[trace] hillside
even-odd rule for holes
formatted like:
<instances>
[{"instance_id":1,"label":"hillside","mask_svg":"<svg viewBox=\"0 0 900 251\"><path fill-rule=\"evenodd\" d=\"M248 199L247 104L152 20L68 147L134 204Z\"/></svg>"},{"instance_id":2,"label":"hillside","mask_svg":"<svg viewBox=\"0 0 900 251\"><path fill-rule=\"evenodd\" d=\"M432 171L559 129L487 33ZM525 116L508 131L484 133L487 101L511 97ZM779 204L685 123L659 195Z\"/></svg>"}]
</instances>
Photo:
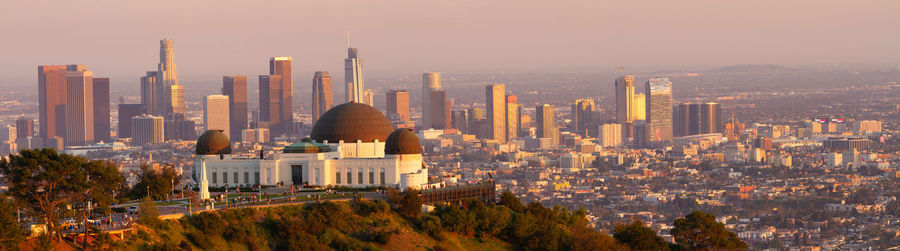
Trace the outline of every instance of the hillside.
<instances>
[{"instance_id":1,"label":"hillside","mask_svg":"<svg viewBox=\"0 0 900 251\"><path fill-rule=\"evenodd\" d=\"M102 235L94 245L119 250L385 250L627 250L631 249L646 250L688 250L691 245L667 243L639 221L617 227L616 238L589 227L583 210L570 211L561 207L548 208L538 203L521 204L515 196L507 192L502 195L499 204L487 205L474 199L463 206L440 206L427 213L420 213L421 201L417 194L405 194L391 199L392 203L359 199L347 202L319 202L303 205L261 208L246 208L205 212L182 218L176 221L162 221L154 217L140 219L141 224L123 241L116 241ZM747 248L734 235L715 223L712 215L696 212L708 222L695 221L692 214L686 217L692 226L709 225L683 231L694 235L685 239L724 238L704 241L718 246L697 246L693 249L741 250Z\"/></svg>"},{"instance_id":2,"label":"hillside","mask_svg":"<svg viewBox=\"0 0 900 251\"><path fill-rule=\"evenodd\" d=\"M159 222L140 226L123 242L110 241L108 245L114 249L137 250L167 250L192 249L215 250L404 250L465 250L564 249L570 247L577 250L623 247L608 235L596 232L587 226L583 211L570 212L560 208L550 209L534 203L526 207L521 204L517 211L502 205L485 205L476 201L469 202L467 207L440 207L431 212L413 216L400 205L393 211L387 202L377 201L356 200L349 202L321 202L298 206L225 210L201 213L175 221Z\"/></svg>"}]
</instances>

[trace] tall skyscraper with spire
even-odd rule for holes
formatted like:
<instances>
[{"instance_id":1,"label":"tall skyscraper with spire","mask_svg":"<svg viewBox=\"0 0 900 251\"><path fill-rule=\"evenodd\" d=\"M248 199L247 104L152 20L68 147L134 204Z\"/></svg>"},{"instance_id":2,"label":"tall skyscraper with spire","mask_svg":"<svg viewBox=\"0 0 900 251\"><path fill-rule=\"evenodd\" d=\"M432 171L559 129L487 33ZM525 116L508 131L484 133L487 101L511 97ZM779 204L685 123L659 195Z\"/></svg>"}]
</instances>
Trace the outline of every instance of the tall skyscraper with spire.
<instances>
[{"instance_id":1,"label":"tall skyscraper with spire","mask_svg":"<svg viewBox=\"0 0 900 251\"><path fill-rule=\"evenodd\" d=\"M156 79L157 83L157 105L156 113L161 114L184 114L186 110L186 106L184 100L184 87L179 85L178 78L177 69L174 58L174 47L173 40L169 39L164 39L160 41L160 61L158 65L157 75Z\"/></svg>"},{"instance_id":2,"label":"tall skyscraper with spire","mask_svg":"<svg viewBox=\"0 0 900 251\"><path fill-rule=\"evenodd\" d=\"M349 38L348 40L348 56L345 60L345 94L346 102L355 102L362 103L364 100L364 90L365 92L364 78L362 62L362 58L359 57L359 52L357 48L349 47Z\"/></svg>"},{"instance_id":3,"label":"tall skyscraper with spire","mask_svg":"<svg viewBox=\"0 0 900 251\"><path fill-rule=\"evenodd\" d=\"M318 118L333 106L333 98L332 79L328 71L316 71L312 81L312 119L314 125L318 120Z\"/></svg>"}]
</instances>

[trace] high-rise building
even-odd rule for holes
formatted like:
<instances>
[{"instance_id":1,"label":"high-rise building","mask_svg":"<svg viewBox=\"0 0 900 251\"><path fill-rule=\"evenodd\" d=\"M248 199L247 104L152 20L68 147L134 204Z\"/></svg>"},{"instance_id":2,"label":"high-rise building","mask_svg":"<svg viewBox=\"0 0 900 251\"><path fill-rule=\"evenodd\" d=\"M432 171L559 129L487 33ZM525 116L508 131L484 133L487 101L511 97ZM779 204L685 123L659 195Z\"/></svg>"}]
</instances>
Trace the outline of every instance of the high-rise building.
<instances>
[{"instance_id":1,"label":"high-rise building","mask_svg":"<svg viewBox=\"0 0 900 251\"><path fill-rule=\"evenodd\" d=\"M94 118L94 137L96 141L111 142L110 108L110 87L109 78L93 78L93 104L94 110L93 109Z\"/></svg>"},{"instance_id":2,"label":"high-rise building","mask_svg":"<svg viewBox=\"0 0 900 251\"><path fill-rule=\"evenodd\" d=\"M196 140L198 136L195 127L195 123L193 120L187 119L181 114L175 114L165 119L163 124L164 130L164 139L167 140L192 141Z\"/></svg>"},{"instance_id":3,"label":"high-rise building","mask_svg":"<svg viewBox=\"0 0 900 251\"><path fill-rule=\"evenodd\" d=\"M691 133L691 128L692 122L691 117L693 114L695 119L698 118L694 114L699 111L692 111L692 108L699 108L694 106L690 103L682 103L674 108L673 126L674 136L681 136L696 135ZM697 123L693 123L695 128L700 125Z\"/></svg>"},{"instance_id":4,"label":"high-rise building","mask_svg":"<svg viewBox=\"0 0 900 251\"><path fill-rule=\"evenodd\" d=\"M720 107L718 103L710 102L705 103L684 103L680 104L675 108L673 122L673 128L675 136L685 136L703 134L716 133L720 132Z\"/></svg>"},{"instance_id":5,"label":"high-rise building","mask_svg":"<svg viewBox=\"0 0 900 251\"><path fill-rule=\"evenodd\" d=\"M505 113L506 109L505 92L505 84L492 84L485 87L486 104L488 129L487 134L488 138L496 140L502 143L506 143L506 121L507 117Z\"/></svg>"},{"instance_id":6,"label":"high-rise building","mask_svg":"<svg viewBox=\"0 0 900 251\"><path fill-rule=\"evenodd\" d=\"M423 117L423 129L428 129L429 125L433 125L431 111L433 110L432 106L431 97L431 91L438 91L442 90L441 76L440 72L425 72L422 76L422 105L423 109L422 113Z\"/></svg>"},{"instance_id":7,"label":"high-rise building","mask_svg":"<svg viewBox=\"0 0 900 251\"><path fill-rule=\"evenodd\" d=\"M431 123L430 125L424 125L422 129L446 129L450 128L451 119L449 112L449 103L447 100L445 91L431 91L431 97L430 95L431 104L431 108L429 112L432 114Z\"/></svg>"},{"instance_id":8,"label":"high-rise building","mask_svg":"<svg viewBox=\"0 0 900 251\"><path fill-rule=\"evenodd\" d=\"M622 135L623 136L622 124L612 123L606 124L600 125L598 129L599 133L599 137L602 147L615 147L623 143Z\"/></svg>"},{"instance_id":9,"label":"high-rise building","mask_svg":"<svg viewBox=\"0 0 900 251\"><path fill-rule=\"evenodd\" d=\"M281 75L261 75L259 78L259 116L258 127L269 128L273 135L282 135L284 131L282 127L286 124L281 119L281 114L280 110L281 106Z\"/></svg>"},{"instance_id":10,"label":"high-rise building","mask_svg":"<svg viewBox=\"0 0 900 251\"><path fill-rule=\"evenodd\" d=\"M131 138L133 135L132 131L131 118L137 116L144 114L148 114L147 106L140 104L119 104L118 106L117 129L117 137L121 139L122 138Z\"/></svg>"},{"instance_id":11,"label":"high-rise building","mask_svg":"<svg viewBox=\"0 0 900 251\"><path fill-rule=\"evenodd\" d=\"M247 84L247 80L246 76L224 76L223 81L222 94L228 96L228 107L230 124L229 127L230 131L229 138L236 139L240 138L242 130L247 129L248 123L248 105Z\"/></svg>"},{"instance_id":12,"label":"high-rise building","mask_svg":"<svg viewBox=\"0 0 900 251\"><path fill-rule=\"evenodd\" d=\"M374 107L374 91L371 89L366 89L364 93L364 99L363 103Z\"/></svg>"},{"instance_id":13,"label":"high-rise building","mask_svg":"<svg viewBox=\"0 0 900 251\"><path fill-rule=\"evenodd\" d=\"M141 116L136 116L131 118L131 122L133 137L132 145L137 146L141 146L149 144L156 144L164 142L164 126L163 117L150 115L143 115Z\"/></svg>"},{"instance_id":14,"label":"high-rise building","mask_svg":"<svg viewBox=\"0 0 900 251\"><path fill-rule=\"evenodd\" d=\"M507 140L511 139L518 138L518 134L520 127L520 114L521 106L517 100L517 96L513 95L506 95L506 112L507 116L506 120L507 134Z\"/></svg>"},{"instance_id":15,"label":"high-rise building","mask_svg":"<svg viewBox=\"0 0 900 251\"><path fill-rule=\"evenodd\" d=\"M646 123L647 133L646 138L646 142L657 142L670 141L673 139L672 84L668 78L651 78L646 82L645 95L647 100L646 105L646 114L647 118Z\"/></svg>"},{"instance_id":16,"label":"high-rise building","mask_svg":"<svg viewBox=\"0 0 900 251\"><path fill-rule=\"evenodd\" d=\"M34 120L28 118L22 117L16 120L17 138L22 138L33 137L35 136L34 129Z\"/></svg>"},{"instance_id":17,"label":"high-rise building","mask_svg":"<svg viewBox=\"0 0 900 251\"><path fill-rule=\"evenodd\" d=\"M535 110L536 128L536 134L537 138L549 138L554 146L559 144L559 135L558 130L555 123L554 106L546 104L536 106Z\"/></svg>"},{"instance_id":18,"label":"high-rise building","mask_svg":"<svg viewBox=\"0 0 900 251\"><path fill-rule=\"evenodd\" d=\"M157 102L155 112L159 114L169 114L171 113L184 114L186 110L186 106L184 100L184 87L179 85L177 69L174 58L174 44L172 39L164 39L160 41L160 54L156 80L157 85L156 89L157 93L156 98Z\"/></svg>"},{"instance_id":19,"label":"high-rise building","mask_svg":"<svg viewBox=\"0 0 900 251\"><path fill-rule=\"evenodd\" d=\"M451 127L458 130L463 133L470 133L468 127L469 129L468 116L468 110L457 110L452 112Z\"/></svg>"},{"instance_id":20,"label":"high-rise building","mask_svg":"<svg viewBox=\"0 0 900 251\"><path fill-rule=\"evenodd\" d=\"M639 93L634 95L633 103L632 108L632 121L637 120L646 120L646 97L644 93Z\"/></svg>"},{"instance_id":21,"label":"high-rise building","mask_svg":"<svg viewBox=\"0 0 900 251\"><path fill-rule=\"evenodd\" d=\"M634 76L630 75L622 76L616 79L615 84L616 115L616 121L619 123L628 123L632 122L634 117L633 113L634 91Z\"/></svg>"},{"instance_id":22,"label":"high-rise building","mask_svg":"<svg viewBox=\"0 0 900 251\"><path fill-rule=\"evenodd\" d=\"M141 77L141 102L147 109L149 114L160 115L165 115L157 111L160 102L157 95L159 95L158 84L157 77L158 73L155 71L147 71L145 76Z\"/></svg>"},{"instance_id":23,"label":"high-rise building","mask_svg":"<svg viewBox=\"0 0 900 251\"><path fill-rule=\"evenodd\" d=\"M410 121L409 91L405 90L390 90L386 96L386 115L391 119L398 119L404 121Z\"/></svg>"},{"instance_id":24,"label":"high-rise building","mask_svg":"<svg viewBox=\"0 0 900 251\"><path fill-rule=\"evenodd\" d=\"M225 135L231 135L230 125L229 96L223 95L210 95L205 97L203 101L204 121L204 131L213 130L222 130Z\"/></svg>"},{"instance_id":25,"label":"high-rise building","mask_svg":"<svg viewBox=\"0 0 900 251\"><path fill-rule=\"evenodd\" d=\"M328 71L316 71L312 81L312 116L313 124L315 124L322 115L333 106L333 96L332 79Z\"/></svg>"},{"instance_id":26,"label":"high-rise building","mask_svg":"<svg viewBox=\"0 0 900 251\"><path fill-rule=\"evenodd\" d=\"M348 49L348 56L345 60L345 97L346 102L357 102L359 103L363 102L364 96L363 98L365 88L364 79L364 73L362 63L362 59L359 55L359 49L350 47Z\"/></svg>"},{"instance_id":27,"label":"high-rise building","mask_svg":"<svg viewBox=\"0 0 900 251\"><path fill-rule=\"evenodd\" d=\"M0 126L0 155L5 155L16 152L18 147L16 146L17 140L17 135L18 135L16 127L9 125L4 126Z\"/></svg>"},{"instance_id":28,"label":"high-rise building","mask_svg":"<svg viewBox=\"0 0 900 251\"><path fill-rule=\"evenodd\" d=\"M65 109L66 133L64 139L65 145L77 146L90 144L94 142L94 125L95 121L94 114L94 101L93 97L94 93L93 76L91 71L85 70L79 71L67 71L66 76L66 104Z\"/></svg>"},{"instance_id":29,"label":"high-rise building","mask_svg":"<svg viewBox=\"0 0 900 251\"><path fill-rule=\"evenodd\" d=\"M593 99L576 99L572 105L571 110L572 127L574 132L586 137L596 135L595 127L597 126L594 121L595 109L595 104Z\"/></svg>"},{"instance_id":30,"label":"high-rise building","mask_svg":"<svg viewBox=\"0 0 900 251\"><path fill-rule=\"evenodd\" d=\"M42 65L38 66L39 90L39 133L41 138L46 139L53 137L62 137L66 134L65 127L66 91L66 78L67 66L63 65Z\"/></svg>"},{"instance_id":31,"label":"high-rise building","mask_svg":"<svg viewBox=\"0 0 900 251\"><path fill-rule=\"evenodd\" d=\"M719 103L711 102L708 102L700 104L700 124L699 129L701 134L720 133L722 128L721 121L721 107Z\"/></svg>"},{"instance_id":32,"label":"high-rise building","mask_svg":"<svg viewBox=\"0 0 900 251\"><path fill-rule=\"evenodd\" d=\"M285 135L292 133L291 126L293 123L293 94L292 61L292 57L274 57L269 60L270 70L270 75L276 75L280 76L280 86L279 91L280 99L280 103L277 108L279 116L278 123L270 126L272 133L277 136Z\"/></svg>"}]
</instances>

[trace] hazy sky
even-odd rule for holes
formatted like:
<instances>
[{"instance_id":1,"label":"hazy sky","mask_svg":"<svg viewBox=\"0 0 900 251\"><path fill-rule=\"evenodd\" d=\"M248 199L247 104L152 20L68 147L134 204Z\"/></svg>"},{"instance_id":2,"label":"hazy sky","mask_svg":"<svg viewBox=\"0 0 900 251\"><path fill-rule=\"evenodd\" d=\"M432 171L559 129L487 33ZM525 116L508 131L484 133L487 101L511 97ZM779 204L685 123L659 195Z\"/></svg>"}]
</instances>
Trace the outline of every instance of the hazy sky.
<instances>
[{"instance_id":1,"label":"hazy sky","mask_svg":"<svg viewBox=\"0 0 900 251\"><path fill-rule=\"evenodd\" d=\"M225 74L256 76L267 72L267 59L272 56L293 56L295 83L301 83L312 77L314 70L329 70L337 80L342 79L343 59L346 55L346 31L351 30L353 46L360 49L368 75L415 74L424 71L462 72L523 71L613 71L616 65L624 65L628 69L646 69L657 67L676 69L699 65L764 64L898 63L900 59L900 1L777 0L727 1L716 0L656 1L473 0L317 1L288 1L102 0L74 1L8 0L0 9L0 83L36 82L36 66L40 64L86 64L99 76L137 80L146 70L154 70L158 61L159 39L174 38L179 75L182 80L214 80Z\"/></svg>"}]
</instances>

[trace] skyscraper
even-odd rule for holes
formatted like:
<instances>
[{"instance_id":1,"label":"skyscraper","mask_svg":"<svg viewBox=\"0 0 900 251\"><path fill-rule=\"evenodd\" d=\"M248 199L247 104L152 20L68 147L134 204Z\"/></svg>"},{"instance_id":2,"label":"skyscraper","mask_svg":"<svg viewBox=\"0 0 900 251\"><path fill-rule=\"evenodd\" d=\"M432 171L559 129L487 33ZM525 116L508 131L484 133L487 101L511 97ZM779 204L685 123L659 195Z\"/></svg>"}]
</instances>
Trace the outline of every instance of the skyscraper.
<instances>
[{"instance_id":1,"label":"skyscraper","mask_svg":"<svg viewBox=\"0 0 900 251\"><path fill-rule=\"evenodd\" d=\"M646 123L646 143L655 142L670 141L673 139L672 84L668 78L650 78L646 83L645 93L646 99L646 114L647 118Z\"/></svg>"},{"instance_id":2,"label":"skyscraper","mask_svg":"<svg viewBox=\"0 0 900 251\"><path fill-rule=\"evenodd\" d=\"M468 114L468 110L456 110L452 111L451 128L458 129L461 133L470 134L469 129Z\"/></svg>"},{"instance_id":3,"label":"skyscraper","mask_svg":"<svg viewBox=\"0 0 900 251\"><path fill-rule=\"evenodd\" d=\"M159 104L159 99L157 98L159 94L157 77L158 73L155 71L147 71L145 76L141 77L141 103L148 109L147 113L157 115L164 115L163 112L157 111Z\"/></svg>"},{"instance_id":4,"label":"skyscraper","mask_svg":"<svg viewBox=\"0 0 900 251\"><path fill-rule=\"evenodd\" d=\"M386 115L390 118L398 118L404 121L410 121L409 92L406 90L390 90L386 96Z\"/></svg>"},{"instance_id":5,"label":"skyscraper","mask_svg":"<svg viewBox=\"0 0 900 251\"><path fill-rule=\"evenodd\" d=\"M576 99L572 105L571 110L572 127L575 132L585 137L595 135L596 125L593 118L595 111L594 99Z\"/></svg>"},{"instance_id":6,"label":"skyscraper","mask_svg":"<svg viewBox=\"0 0 900 251\"><path fill-rule=\"evenodd\" d=\"M555 122L554 106L547 104L542 105L536 106L536 112L535 117L537 125L536 136L539 138L550 138L553 145L559 145L559 137Z\"/></svg>"},{"instance_id":7,"label":"skyscraper","mask_svg":"<svg viewBox=\"0 0 900 251\"><path fill-rule=\"evenodd\" d=\"M639 120L646 120L646 101L645 94L643 93L639 93L634 95L632 110L632 121Z\"/></svg>"},{"instance_id":8,"label":"skyscraper","mask_svg":"<svg viewBox=\"0 0 900 251\"><path fill-rule=\"evenodd\" d=\"M141 146L149 144L156 144L164 141L164 126L163 117L148 115L141 116L136 116L131 118L131 123L133 135L132 145L137 146Z\"/></svg>"},{"instance_id":9,"label":"skyscraper","mask_svg":"<svg viewBox=\"0 0 900 251\"><path fill-rule=\"evenodd\" d=\"M493 139L498 141L501 143L506 143L506 121L507 117L505 113L506 109L505 92L505 84L492 84L485 87L486 104L488 125L488 129L487 134L489 139Z\"/></svg>"},{"instance_id":10,"label":"skyscraper","mask_svg":"<svg viewBox=\"0 0 900 251\"><path fill-rule=\"evenodd\" d=\"M362 58L359 57L359 52L357 48L348 47L348 56L345 60L345 94L346 102L363 102L363 93L365 89L364 78L364 73L362 63Z\"/></svg>"},{"instance_id":11,"label":"skyscraper","mask_svg":"<svg viewBox=\"0 0 900 251\"><path fill-rule=\"evenodd\" d=\"M293 94L292 61L292 57L274 57L269 60L270 68L270 75L276 75L280 76L279 87L280 103L277 107L278 117L279 115L278 123L274 125L274 129L271 130L272 134L277 136L284 135L292 132L290 129L293 122Z\"/></svg>"},{"instance_id":12,"label":"skyscraper","mask_svg":"<svg viewBox=\"0 0 900 251\"><path fill-rule=\"evenodd\" d=\"M280 135L274 131L281 123L280 109L281 99L281 75L259 75L259 116L258 127L263 128L269 128L272 135Z\"/></svg>"},{"instance_id":13,"label":"skyscraper","mask_svg":"<svg viewBox=\"0 0 900 251\"><path fill-rule=\"evenodd\" d=\"M634 117L632 113L634 98L634 76L630 75L622 76L616 79L615 84L616 113L616 121L619 123L628 123L632 122Z\"/></svg>"},{"instance_id":14,"label":"skyscraper","mask_svg":"<svg viewBox=\"0 0 900 251\"><path fill-rule=\"evenodd\" d=\"M622 128L622 124L614 123L604 124L599 126L599 135L601 146L606 147L615 147L621 144L623 140L622 139L623 133Z\"/></svg>"},{"instance_id":15,"label":"skyscraper","mask_svg":"<svg viewBox=\"0 0 900 251\"><path fill-rule=\"evenodd\" d=\"M137 116L148 113L146 105L140 104L119 104L118 106L117 129L117 138L131 138L133 135L132 131L131 118Z\"/></svg>"},{"instance_id":16,"label":"skyscraper","mask_svg":"<svg viewBox=\"0 0 900 251\"><path fill-rule=\"evenodd\" d=\"M431 97L431 91L438 91L442 90L441 76L440 72L424 72L422 79L422 89L423 125L423 129L428 129L429 126L433 124L431 111L433 110L432 106Z\"/></svg>"},{"instance_id":17,"label":"skyscraper","mask_svg":"<svg viewBox=\"0 0 900 251\"><path fill-rule=\"evenodd\" d=\"M195 123L193 120L187 119L181 114L173 114L165 119L163 123L163 139L168 140L193 141L197 139L197 135L195 127ZM132 132L136 134L139 132Z\"/></svg>"},{"instance_id":18,"label":"skyscraper","mask_svg":"<svg viewBox=\"0 0 900 251\"><path fill-rule=\"evenodd\" d=\"M33 137L35 136L34 129L34 120L28 118L22 117L16 120L17 138L22 138Z\"/></svg>"},{"instance_id":19,"label":"skyscraper","mask_svg":"<svg viewBox=\"0 0 900 251\"><path fill-rule=\"evenodd\" d=\"M247 129L248 121L248 109L247 80L246 76L224 76L223 81L222 94L228 96L228 107L230 124L229 127L230 131L229 138L233 139L237 139L241 138L241 131Z\"/></svg>"},{"instance_id":20,"label":"skyscraper","mask_svg":"<svg viewBox=\"0 0 900 251\"><path fill-rule=\"evenodd\" d=\"M111 142L110 119L110 87L109 78L93 78L93 103L94 111L93 109L94 119L94 137L96 141Z\"/></svg>"},{"instance_id":21,"label":"skyscraper","mask_svg":"<svg viewBox=\"0 0 900 251\"><path fill-rule=\"evenodd\" d=\"M700 105L700 134L718 133L722 132L721 131L721 108L719 103L713 102L707 102Z\"/></svg>"},{"instance_id":22,"label":"skyscraper","mask_svg":"<svg viewBox=\"0 0 900 251\"><path fill-rule=\"evenodd\" d=\"M432 115L431 124L424 127L425 128L442 129L446 129L450 128L449 103L446 98L446 91L431 91L431 97L430 95L431 104L431 108L430 112Z\"/></svg>"},{"instance_id":23,"label":"skyscraper","mask_svg":"<svg viewBox=\"0 0 900 251\"><path fill-rule=\"evenodd\" d=\"M222 130L225 135L231 135L230 121L229 101L230 97L225 95L210 95L205 97L203 101L204 121L204 131L213 130ZM232 136L228 137L232 139Z\"/></svg>"},{"instance_id":24,"label":"skyscraper","mask_svg":"<svg viewBox=\"0 0 900 251\"><path fill-rule=\"evenodd\" d=\"M160 54L156 80L157 85L156 89L157 93L156 97L157 101L155 112L159 114L168 114L173 113L184 114L186 108L183 97L184 87L179 85L178 78L177 69L174 58L174 44L172 39L164 39L160 41Z\"/></svg>"},{"instance_id":25,"label":"skyscraper","mask_svg":"<svg viewBox=\"0 0 900 251\"><path fill-rule=\"evenodd\" d=\"M506 125L507 129L506 132L507 136L507 140L517 138L519 129L520 121L520 105L517 101L517 96L513 95L506 95Z\"/></svg>"},{"instance_id":26,"label":"skyscraper","mask_svg":"<svg viewBox=\"0 0 900 251\"><path fill-rule=\"evenodd\" d=\"M374 91L371 89L366 89L364 93L364 101L363 103L374 107Z\"/></svg>"},{"instance_id":27,"label":"skyscraper","mask_svg":"<svg viewBox=\"0 0 900 251\"><path fill-rule=\"evenodd\" d=\"M66 85L66 77L67 67L64 65L42 65L38 66L39 90L39 133L42 139L47 139L54 137L64 137L66 133L65 128Z\"/></svg>"},{"instance_id":28,"label":"skyscraper","mask_svg":"<svg viewBox=\"0 0 900 251\"><path fill-rule=\"evenodd\" d=\"M318 118L333 106L333 96L332 79L328 71L316 71L312 81L312 119L314 125L318 120Z\"/></svg>"},{"instance_id":29,"label":"skyscraper","mask_svg":"<svg viewBox=\"0 0 900 251\"><path fill-rule=\"evenodd\" d=\"M94 93L92 72L87 70L71 70L66 72L66 104L65 109L66 133L64 139L65 145L78 146L93 143L94 139L94 108L93 95Z\"/></svg>"}]
</instances>

